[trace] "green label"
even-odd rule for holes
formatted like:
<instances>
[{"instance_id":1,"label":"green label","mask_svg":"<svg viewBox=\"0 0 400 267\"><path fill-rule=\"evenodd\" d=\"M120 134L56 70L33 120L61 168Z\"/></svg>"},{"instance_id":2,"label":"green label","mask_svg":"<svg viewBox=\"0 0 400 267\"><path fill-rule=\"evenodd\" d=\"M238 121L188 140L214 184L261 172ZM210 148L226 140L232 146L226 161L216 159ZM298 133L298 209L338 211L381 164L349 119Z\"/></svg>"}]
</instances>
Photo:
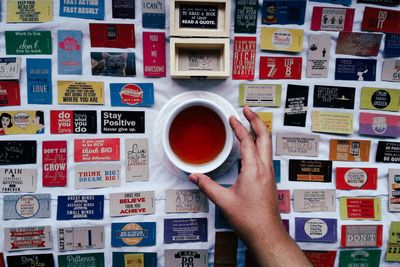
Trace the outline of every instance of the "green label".
<instances>
[{"instance_id":1,"label":"green label","mask_svg":"<svg viewBox=\"0 0 400 267\"><path fill-rule=\"evenodd\" d=\"M363 109L374 110L393 111L400 112L400 90L394 89L379 88L363 87L361 94L361 99L360 108Z\"/></svg>"},{"instance_id":2,"label":"green label","mask_svg":"<svg viewBox=\"0 0 400 267\"><path fill-rule=\"evenodd\" d=\"M390 226L388 242L386 257L386 261L396 262L400 262L400 221L392 221Z\"/></svg>"},{"instance_id":3,"label":"green label","mask_svg":"<svg viewBox=\"0 0 400 267\"><path fill-rule=\"evenodd\" d=\"M6 49L6 55L28 55L41 54L52 55L52 50L51 31L5 31Z\"/></svg>"},{"instance_id":4,"label":"green label","mask_svg":"<svg viewBox=\"0 0 400 267\"><path fill-rule=\"evenodd\" d=\"M252 106L262 106L275 107L279 107L281 102L281 96L282 86L278 84L240 84L239 90L239 94L240 106L245 106L243 105Z\"/></svg>"},{"instance_id":5,"label":"green label","mask_svg":"<svg viewBox=\"0 0 400 267\"><path fill-rule=\"evenodd\" d=\"M104 253L88 253L84 254L77 254L59 255L58 257L58 261L59 267L103 267L105 266L104 259Z\"/></svg>"},{"instance_id":6,"label":"green label","mask_svg":"<svg viewBox=\"0 0 400 267\"><path fill-rule=\"evenodd\" d=\"M375 267L379 266L381 253L381 250L342 250L341 252L340 250L339 263L339 267L361 266L366 267Z\"/></svg>"}]
</instances>

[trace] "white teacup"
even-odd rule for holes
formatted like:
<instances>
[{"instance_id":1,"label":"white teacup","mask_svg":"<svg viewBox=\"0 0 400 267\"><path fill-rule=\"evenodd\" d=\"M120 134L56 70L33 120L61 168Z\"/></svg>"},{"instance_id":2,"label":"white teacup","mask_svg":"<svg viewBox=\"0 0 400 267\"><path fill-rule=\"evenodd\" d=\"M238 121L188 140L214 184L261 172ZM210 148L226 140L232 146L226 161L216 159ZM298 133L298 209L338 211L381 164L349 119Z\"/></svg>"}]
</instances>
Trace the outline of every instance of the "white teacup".
<instances>
[{"instance_id":1,"label":"white teacup","mask_svg":"<svg viewBox=\"0 0 400 267\"><path fill-rule=\"evenodd\" d=\"M233 145L233 132L229 123L229 114L215 103L212 101L205 99L197 98L199 99L191 99L177 105L168 115L164 124L162 135L162 142L165 153L172 164L181 170L188 173L207 173L215 170L223 164L231 152ZM212 160L202 164L193 164L184 161L176 155L171 146L169 136L171 125L179 113L192 106L202 106L208 108L216 113L220 118L224 125L225 133L225 143L219 154Z\"/></svg>"}]
</instances>

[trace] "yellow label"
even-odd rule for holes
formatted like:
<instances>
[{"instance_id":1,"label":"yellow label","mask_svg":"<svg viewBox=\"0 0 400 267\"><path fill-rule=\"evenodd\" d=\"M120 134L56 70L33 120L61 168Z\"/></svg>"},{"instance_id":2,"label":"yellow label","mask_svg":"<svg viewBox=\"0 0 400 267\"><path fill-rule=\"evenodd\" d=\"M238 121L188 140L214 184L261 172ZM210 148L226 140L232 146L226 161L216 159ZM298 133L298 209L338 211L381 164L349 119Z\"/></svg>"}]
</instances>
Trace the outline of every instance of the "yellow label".
<instances>
[{"instance_id":1,"label":"yellow label","mask_svg":"<svg viewBox=\"0 0 400 267\"><path fill-rule=\"evenodd\" d=\"M7 0L7 23L35 23L52 21L53 17L53 0L39 0L29 1L11 0Z\"/></svg>"},{"instance_id":2,"label":"yellow label","mask_svg":"<svg viewBox=\"0 0 400 267\"><path fill-rule=\"evenodd\" d=\"M367 87L363 87L361 94L361 102L360 107L361 109L376 110L392 111L399 112L400 110L400 90L396 89L376 88Z\"/></svg>"},{"instance_id":3,"label":"yellow label","mask_svg":"<svg viewBox=\"0 0 400 267\"><path fill-rule=\"evenodd\" d=\"M33 110L28 111L22 110L24 111L0 111L0 135L25 134L39 134L44 133L45 129L45 125L44 112L39 110L31 111Z\"/></svg>"},{"instance_id":4,"label":"yellow label","mask_svg":"<svg viewBox=\"0 0 400 267\"><path fill-rule=\"evenodd\" d=\"M123 266L128 267L144 267L144 254L125 254L124 257L125 265Z\"/></svg>"},{"instance_id":5,"label":"yellow label","mask_svg":"<svg viewBox=\"0 0 400 267\"><path fill-rule=\"evenodd\" d=\"M261 32L261 49L264 50L280 51L295 52L301 52L303 48L303 41L304 31L296 29L276 28L264 27Z\"/></svg>"},{"instance_id":6,"label":"yellow label","mask_svg":"<svg viewBox=\"0 0 400 267\"><path fill-rule=\"evenodd\" d=\"M354 132L353 127L353 113L336 112L332 112L312 111L312 132L324 132L328 133L347 134L351 134Z\"/></svg>"},{"instance_id":7,"label":"yellow label","mask_svg":"<svg viewBox=\"0 0 400 267\"><path fill-rule=\"evenodd\" d=\"M74 104L93 105L97 105L104 104L104 99L103 95L104 87L104 82L74 81L58 81L58 100L59 104Z\"/></svg>"},{"instance_id":8,"label":"yellow label","mask_svg":"<svg viewBox=\"0 0 400 267\"><path fill-rule=\"evenodd\" d=\"M262 120L269 132L272 132L273 126L273 113L271 112L257 112L257 114L261 120Z\"/></svg>"},{"instance_id":9,"label":"yellow label","mask_svg":"<svg viewBox=\"0 0 400 267\"><path fill-rule=\"evenodd\" d=\"M379 197L375 198L357 197L340 197L340 215L341 219L346 220L381 220L381 202Z\"/></svg>"}]
</instances>

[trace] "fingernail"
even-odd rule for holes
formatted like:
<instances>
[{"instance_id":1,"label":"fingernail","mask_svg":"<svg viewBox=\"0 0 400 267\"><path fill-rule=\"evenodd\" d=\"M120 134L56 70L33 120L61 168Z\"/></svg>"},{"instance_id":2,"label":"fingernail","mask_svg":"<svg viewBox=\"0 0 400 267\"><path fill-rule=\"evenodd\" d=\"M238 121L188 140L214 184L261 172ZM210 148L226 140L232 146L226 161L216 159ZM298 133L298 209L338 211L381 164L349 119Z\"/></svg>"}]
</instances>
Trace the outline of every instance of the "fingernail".
<instances>
[{"instance_id":1,"label":"fingernail","mask_svg":"<svg viewBox=\"0 0 400 267\"><path fill-rule=\"evenodd\" d=\"M189 180L193 183L197 185L198 181L198 177L196 175L192 174L189 176Z\"/></svg>"}]
</instances>

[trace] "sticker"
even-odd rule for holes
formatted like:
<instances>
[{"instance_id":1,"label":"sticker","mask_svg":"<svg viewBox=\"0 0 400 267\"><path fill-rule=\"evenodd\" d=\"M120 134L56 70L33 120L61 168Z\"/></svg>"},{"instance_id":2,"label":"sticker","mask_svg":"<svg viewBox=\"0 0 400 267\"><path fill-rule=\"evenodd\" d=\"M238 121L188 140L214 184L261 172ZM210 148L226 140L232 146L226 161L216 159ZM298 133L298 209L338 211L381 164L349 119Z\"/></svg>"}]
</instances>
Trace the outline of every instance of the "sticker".
<instances>
[{"instance_id":1,"label":"sticker","mask_svg":"<svg viewBox=\"0 0 400 267\"><path fill-rule=\"evenodd\" d=\"M44 187L49 187L58 186L62 187L66 186L67 182L67 163L68 159L67 148L67 141L43 141L42 146L42 179Z\"/></svg>"},{"instance_id":2,"label":"sticker","mask_svg":"<svg viewBox=\"0 0 400 267\"><path fill-rule=\"evenodd\" d=\"M104 195L72 195L68 196L58 196L57 207L57 220L73 220L90 219L92 220L103 219L104 201Z\"/></svg>"},{"instance_id":3,"label":"sticker","mask_svg":"<svg viewBox=\"0 0 400 267\"><path fill-rule=\"evenodd\" d=\"M290 198L290 190L277 190L277 192L279 211L281 213L290 213L291 209Z\"/></svg>"},{"instance_id":4,"label":"sticker","mask_svg":"<svg viewBox=\"0 0 400 267\"><path fill-rule=\"evenodd\" d=\"M65 75L82 75L82 32L78 30L58 30L57 34L58 60L58 74Z\"/></svg>"},{"instance_id":5,"label":"sticker","mask_svg":"<svg viewBox=\"0 0 400 267\"><path fill-rule=\"evenodd\" d=\"M355 91L355 87L328 86L321 85L315 85L314 88L313 107L337 108L350 109L354 109Z\"/></svg>"},{"instance_id":6,"label":"sticker","mask_svg":"<svg viewBox=\"0 0 400 267\"><path fill-rule=\"evenodd\" d=\"M276 137L276 155L301 156L318 157L319 151L319 142L320 140L319 135L306 134L294 133L278 133Z\"/></svg>"},{"instance_id":7,"label":"sticker","mask_svg":"<svg viewBox=\"0 0 400 267\"><path fill-rule=\"evenodd\" d=\"M132 106L139 107L150 107L154 105L154 87L153 83L110 83L110 88L111 106L132 107Z\"/></svg>"},{"instance_id":8,"label":"sticker","mask_svg":"<svg viewBox=\"0 0 400 267\"><path fill-rule=\"evenodd\" d=\"M289 181L306 182L325 182L330 183L332 180L332 161L320 160L301 160L289 159Z\"/></svg>"},{"instance_id":9,"label":"sticker","mask_svg":"<svg viewBox=\"0 0 400 267\"><path fill-rule=\"evenodd\" d=\"M12 111L2 110L0 114L0 119L2 123L0 130L0 135L26 134L43 134L45 130L45 125L44 112L37 110L16 110Z\"/></svg>"},{"instance_id":10,"label":"sticker","mask_svg":"<svg viewBox=\"0 0 400 267\"><path fill-rule=\"evenodd\" d=\"M365 197L340 197L340 216L342 220L381 220L381 201L379 197L373 198L374 197L369 198Z\"/></svg>"},{"instance_id":11,"label":"sticker","mask_svg":"<svg viewBox=\"0 0 400 267\"><path fill-rule=\"evenodd\" d=\"M53 17L53 1L49 0L33 1L28 2L12 0L7 0L7 14L6 23L34 23L47 22L52 21Z\"/></svg>"},{"instance_id":12,"label":"sticker","mask_svg":"<svg viewBox=\"0 0 400 267\"><path fill-rule=\"evenodd\" d=\"M75 188L78 189L100 188L109 187L118 187L121 185L120 174L120 164L103 164L101 165L97 164L95 165L84 165L76 166L75 171Z\"/></svg>"},{"instance_id":13,"label":"sticker","mask_svg":"<svg viewBox=\"0 0 400 267\"><path fill-rule=\"evenodd\" d=\"M309 86L304 86L288 84L287 87L287 91L285 107L284 121L284 125L287 126L305 127L307 115L308 97Z\"/></svg>"},{"instance_id":14,"label":"sticker","mask_svg":"<svg viewBox=\"0 0 400 267\"><path fill-rule=\"evenodd\" d=\"M37 141L33 140L18 140L14 141L10 140L11 141L0 141L0 165L29 164L35 164L36 162L37 145Z\"/></svg>"},{"instance_id":15,"label":"sticker","mask_svg":"<svg viewBox=\"0 0 400 267\"><path fill-rule=\"evenodd\" d=\"M239 91L240 106L252 106L275 107L279 107L281 102L281 98L282 86L279 84L240 84Z\"/></svg>"},{"instance_id":16,"label":"sticker","mask_svg":"<svg viewBox=\"0 0 400 267\"><path fill-rule=\"evenodd\" d=\"M382 32L387 33L400 34L400 25L398 22L400 18L400 11L396 10L376 8L370 7L365 7L361 27L361 31L369 31Z\"/></svg>"},{"instance_id":17,"label":"sticker","mask_svg":"<svg viewBox=\"0 0 400 267\"><path fill-rule=\"evenodd\" d=\"M236 234L233 232L215 232L215 242L214 265L217 266L237 266L237 248L238 242Z\"/></svg>"},{"instance_id":18,"label":"sticker","mask_svg":"<svg viewBox=\"0 0 400 267\"><path fill-rule=\"evenodd\" d=\"M52 48L51 31L5 31L6 51L6 55L33 55L37 54L46 55L52 55Z\"/></svg>"},{"instance_id":19,"label":"sticker","mask_svg":"<svg viewBox=\"0 0 400 267\"><path fill-rule=\"evenodd\" d=\"M126 139L125 142L125 177L127 182L138 181L149 181L149 160L148 139Z\"/></svg>"},{"instance_id":20,"label":"sticker","mask_svg":"<svg viewBox=\"0 0 400 267\"><path fill-rule=\"evenodd\" d=\"M394 34L386 33L385 36L384 50L383 53L384 57L399 57L400 55L400 34Z\"/></svg>"},{"instance_id":21,"label":"sticker","mask_svg":"<svg viewBox=\"0 0 400 267\"><path fill-rule=\"evenodd\" d=\"M261 50L279 51L292 52L301 52L303 47L303 41L304 31L298 29L280 28L264 27L261 31L261 47L260 45Z\"/></svg>"},{"instance_id":22,"label":"sticker","mask_svg":"<svg viewBox=\"0 0 400 267\"><path fill-rule=\"evenodd\" d=\"M359 162L364 161L369 162L369 157L371 144L371 140L354 140L334 139L330 139L330 148L329 159L335 161L355 161Z\"/></svg>"},{"instance_id":23,"label":"sticker","mask_svg":"<svg viewBox=\"0 0 400 267\"><path fill-rule=\"evenodd\" d=\"M47 253L45 254L36 254L8 256L7 257L7 263L8 267L27 267L38 266L51 267L55 267L55 261L54 263L53 253ZM3 267L6 265L2 265L0 260L0 266Z\"/></svg>"},{"instance_id":24,"label":"sticker","mask_svg":"<svg viewBox=\"0 0 400 267\"><path fill-rule=\"evenodd\" d=\"M381 80L384 81L400 82L400 60L392 59L385 59L383 62L383 64Z\"/></svg>"},{"instance_id":25,"label":"sticker","mask_svg":"<svg viewBox=\"0 0 400 267\"><path fill-rule=\"evenodd\" d=\"M110 193L110 217L127 216L141 214L155 214L155 191L145 191L143 192L116 193Z\"/></svg>"},{"instance_id":26,"label":"sticker","mask_svg":"<svg viewBox=\"0 0 400 267\"><path fill-rule=\"evenodd\" d=\"M153 252L113 252L112 254L112 258L113 266L126 267L157 267L157 253Z\"/></svg>"},{"instance_id":27,"label":"sticker","mask_svg":"<svg viewBox=\"0 0 400 267\"><path fill-rule=\"evenodd\" d=\"M218 13L219 15L218 5L212 5L211 3L207 5L205 3L201 5L197 5L183 3L179 5L179 27L182 28L208 29L213 29L218 30Z\"/></svg>"},{"instance_id":28,"label":"sticker","mask_svg":"<svg viewBox=\"0 0 400 267\"><path fill-rule=\"evenodd\" d=\"M114 247L137 246L155 246L156 242L156 222L134 222L130 223L111 223L111 246Z\"/></svg>"},{"instance_id":29,"label":"sticker","mask_svg":"<svg viewBox=\"0 0 400 267\"><path fill-rule=\"evenodd\" d=\"M256 112L256 113L261 120L262 121L269 132L272 133L273 123L273 113L271 112ZM256 139L256 137L254 132L251 128L251 134L254 140Z\"/></svg>"},{"instance_id":30,"label":"sticker","mask_svg":"<svg viewBox=\"0 0 400 267\"><path fill-rule=\"evenodd\" d=\"M51 121L50 130L51 134L74 134L78 133L83 134L93 134L97 133L97 114L95 110L82 110L78 111L68 110L50 110L50 117Z\"/></svg>"},{"instance_id":31,"label":"sticker","mask_svg":"<svg viewBox=\"0 0 400 267\"><path fill-rule=\"evenodd\" d=\"M361 96L360 109L376 110L389 111L393 111L400 112L400 90L396 89L378 88L366 87L362 87Z\"/></svg>"},{"instance_id":32,"label":"sticker","mask_svg":"<svg viewBox=\"0 0 400 267\"><path fill-rule=\"evenodd\" d=\"M74 162L99 161L120 161L120 138L100 138L98 139L75 139L74 142L75 151L74 152Z\"/></svg>"},{"instance_id":33,"label":"sticker","mask_svg":"<svg viewBox=\"0 0 400 267\"><path fill-rule=\"evenodd\" d=\"M335 76L335 80L342 80L365 81L376 81L376 64L377 63L376 59L365 59L343 58L336 58Z\"/></svg>"},{"instance_id":34,"label":"sticker","mask_svg":"<svg viewBox=\"0 0 400 267\"><path fill-rule=\"evenodd\" d=\"M232 76L232 80L254 80L255 67L256 55L256 37L251 37L235 36L234 41L233 61Z\"/></svg>"},{"instance_id":35,"label":"sticker","mask_svg":"<svg viewBox=\"0 0 400 267\"><path fill-rule=\"evenodd\" d=\"M340 251L339 260L339 265L342 266L378 266L380 265L381 251L382 250L377 250L369 249L367 250L342 250Z\"/></svg>"},{"instance_id":36,"label":"sticker","mask_svg":"<svg viewBox=\"0 0 400 267\"><path fill-rule=\"evenodd\" d=\"M332 189L320 189L308 190L296 189L293 190L294 202L294 211L297 212L336 212L336 190Z\"/></svg>"},{"instance_id":37,"label":"sticker","mask_svg":"<svg viewBox=\"0 0 400 267\"><path fill-rule=\"evenodd\" d=\"M398 6L400 3L400 1L398 0L357 0L357 3L373 4L377 5L388 6Z\"/></svg>"},{"instance_id":38,"label":"sticker","mask_svg":"<svg viewBox=\"0 0 400 267\"><path fill-rule=\"evenodd\" d=\"M165 1L163 0L143 0L142 3L142 24L143 28L164 29L165 29Z\"/></svg>"},{"instance_id":39,"label":"sticker","mask_svg":"<svg viewBox=\"0 0 400 267\"><path fill-rule=\"evenodd\" d=\"M42 218L51 218L51 194L36 194L34 195L4 195L3 220L16 219Z\"/></svg>"},{"instance_id":40,"label":"sticker","mask_svg":"<svg viewBox=\"0 0 400 267\"><path fill-rule=\"evenodd\" d=\"M19 57L10 57L8 58L0 58L0 80L19 80L20 76L21 58Z\"/></svg>"},{"instance_id":41,"label":"sticker","mask_svg":"<svg viewBox=\"0 0 400 267\"><path fill-rule=\"evenodd\" d=\"M307 78L328 78L329 63L331 46L331 38L330 34L310 34L309 41L307 62L306 75Z\"/></svg>"},{"instance_id":42,"label":"sticker","mask_svg":"<svg viewBox=\"0 0 400 267\"><path fill-rule=\"evenodd\" d=\"M342 225L341 232L341 247L353 248L362 247L382 247L382 233L383 225Z\"/></svg>"},{"instance_id":43,"label":"sticker","mask_svg":"<svg viewBox=\"0 0 400 267\"><path fill-rule=\"evenodd\" d=\"M397 138L395 137L400 137L400 116L398 116L383 114L369 113L361 112L359 115L359 129L358 134L363 135L375 136L390 137Z\"/></svg>"},{"instance_id":44,"label":"sticker","mask_svg":"<svg viewBox=\"0 0 400 267\"><path fill-rule=\"evenodd\" d=\"M299 242L308 242L337 243L337 219L321 218L303 218L295 217L295 240Z\"/></svg>"},{"instance_id":45,"label":"sticker","mask_svg":"<svg viewBox=\"0 0 400 267\"><path fill-rule=\"evenodd\" d=\"M204 212L208 213L209 208L208 207L208 199L200 190L196 189L179 189L175 190L165 190L165 213L187 213L200 212Z\"/></svg>"},{"instance_id":46,"label":"sticker","mask_svg":"<svg viewBox=\"0 0 400 267\"><path fill-rule=\"evenodd\" d=\"M143 54L143 61L144 77L166 77L166 49L165 32L142 32Z\"/></svg>"},{"instance_id":47,"label":"sticker","mask_svg":"<svg viewBox=\"0 0 400 267\"><path fill-rule=\"evenodd\" d=\"M88 227L75 227L59 228L57 229L58 239L58 247L60 252L69 251L81 250L96 249L104 249L105 245L104 237L105 238L104 226L90 226Z\"/></svg>"},{"instance_id":48,"label":"sticker","mask_svg":"<svg viewBox=\"0 0 400 267\"><path fill-rule=\"evenodd\" d=\"M297 79L297 80L301 79L302 63L302 57L272 57L260 56L260 67L259 78L262 79Z\"/></svg>"},{"instance_id":49,"label":"sticker","mask_svg":"<svg viewBox=\"0 0 400 267\"><path fill-rule=\"evenodd\" d=\"M390 228L388 238L388 242L385 260L391 262L400 262L400 222L398 221L392 221L390 225Z\"/></svg>"},{"instance_id":50,"label":"sticker","mask_svg":"<svg viewBox=\"0 0 400 267\"><path fill-rule=\"evenodd\" d=\"M234 29L234 33L256 33L257 29L258 2L258 0L237 0L235 8Z\"/></svg>"},{"instance_id":51,"label":"sticker","mask_svg":"<svg viewBox=\"0 0 400 267\"><path fill-rule=\"evenodd\" d=\"M313 266L320 267L334 267L337 251L327 251L317 250L319 251L313 250L314 251L308 250L301 250L312 264Z\"/></svg>"},{"instance_id":52,"label":"sticker","mask_svg":"<svg viewBox=\"0 0 400 267\"><path fill-rule=\"evenodd\" d=\"M400 212L400 169L393 169L389 168L388 171L388 179L389 205L389 211L392 212Z\"/></svg>"},{"instance_id":53,"label":"sticker","mask_svg":"<svg viewBox=\"0 0 400 267\"><path fill-rule=\"evenodd\" d=\"M104 253L85 253L83 254L70 254L58 255L58 261L59 267L75 267L88 266L105 267Z\"/></svg>"},{"instance_id":54,"label":"sticker","mask_svg":"<svg viewBox=\"0 0 400 267\"><path fill-rule=\"evenodd\" d=\"M101 120L102 126L101 131L103 134L126 133L145 133L145 111L101 111Z\"/></svg>"},{"instance_id":55,"label":"sticker","mask_svg":"<svg viewBox=\"0 0 400 267\"><path fill-rule=\"evenodd\" d=\"M342 190L377 190L377 182L378 172L377 168L361 168L353 167L355 168L341 167L336 167L336 188Z\"/></svg>"},{"instance_id":56,"label":"sticker","mask_svg":"<svg viewBox=\"0 0 400 267\"><path fill-rule=\"evenodd\" d=\"M104 104L104 82L92 81L61 81L57 81L58 93L58 103L61 104L99 105Z\"/></svg>"},{"instance_id":57,"label":"sticker","mask_svg":"<svg viewBox=\"0 0 400 267\"><path fill-rule=\"evenodd\" d=\"M120 48L135 48L135 33L134 24L123 24L93 23L89 23L90 37L91 47L97 47Z\"/></svg>"},{"instance_id":58,"label":"sticker","mask_svg":"<svg viewBox=\"0 0 400 267\"><path fill-rule=\"evenodd\" d=\"M52 104L52 64L51 59L40 59L26 58L27 85L28 99L28 104Z\"/></svg>"},{"instance_id":59,"label":"sticker","mask_svg":"<svg viewBox=\"0 0 400 267\"><path fill-rule=\"evenodd\" d=\"M336 49L336 54L342 54L368 57L369 56L376 56L378 55L381 42L383 34L364 33L358 32L339 32Z\"/></svg>"},{"instance_id":60,"label":"sticker","mask_svg":"<svg viewBox=\"0 0 400 267\"><path fill-rule=\"evenodd\" d=\"M21 105L20 94L20 88L19 81L1 81L1 76L0 78L0 107L7 106L19 106ZM0 62L0 64L0 77L1 75L1 69L2 67Z\"/></svg>"},{"instance_id":61,"label":"sticker","mask_svg":"<svg viewBox=\"0 0 400 267\"><path fill-rule=\"evenodd\" d=\"M51 249L52 247L51 226L39 226L35 227L26 227L8 228L4 228L4 234L5 238L4 241L5 245L5 249L9 252L16 251L28 250L47 249Z\"/></svg>"},{"instance_id":62,"label":"sticker","mask_svg":"<svg viewBox=\"0 0 400 267\"><path fill-rule=\"evenodd\" d=\"M121 52L123 53L115 52L91 52L91 69L92 75L97 76L103 76L126 77L134 77L136 74L135 57L135 53L131 52Z\"/></svg>"},{"instance_id":63,"label":"sticker","mask_svg":"<svg viewBox=\"0 0 400 267\"><path fill-rule=\"evenodd\" d=\"M207 224L207 218L175 218L173 219L164 219L164 244L178 243L199 242L208 242L207 235L208 237Z\"/></svg>"},{"instance_id":64,"label":"sticker","mask_svg":"<svg viewBox=\"0 0 400 267\"><path fill-rule=\"evenodd\" d=\"M307 0L302 0L292 1L280 0L276 1L264 0L263 3L261 12L262 14L262 24L296 24L303 25L305 17L306 6Z\"/></svg>"},{"instance_id":65,"label":"sticker","mask_svg":"<svg viewBox=\"0 0 400 267\"><path fill-rule=\"evenodd\" d=\"M400 143L396 142L392 142L380 141L379 140L376 155L376 162L395 163L400 163Z\"/></svg>"},{"instance_id":66,"label":"sticker","mask_svg":"<svg viewBox=\"0 0 400 267\"><path fill-rule=\"evenodd\" d=\"M166 249L164 257L165 257L165 266L168 267L183 266L204 267L208 267L208 250L204 249L203 250L197 249L196 250L190 249Z\"/></svg>"},{"instance_id":67,"label":"sticker","mask_svg":"<svg viewBox=\"0 0 400 267\"><path fill-rule=\"evenodd\" d=\"M0 168L0 186L1 184L0 193L31 193L36 191L37 177L37 173L36 169L31 169L9 168Z\"/></svg>"},{"instance_id":68,"label":"sticker","mask_svg":"<svg viewBox=\"0 0 400 267\"><path fill-rule=\"evenodd\" d=\"M312 111L312 131L315 132L331 133L342 134L353 134L354 130L353 129L353 113L335 112Z\"/></svg>"},{"instance_id":69,"label":"sticker","mask_svg":"<svg viewBox=\"0 0 400 267\"><path fill-rule=\"evenodd\" d=\"M104 20L104 0L88 1L70 1L64 0L60 2L59 16L64 17L70 17L87 19L91 19Z\"/></svg>"},{"instance_id":70,"label":"sticker","mask_svg":"<svg viewBox=\"0 0 400 267\"><path fill-rule=\"evenodd\" d=\"M355 8L348 8L328 7L314 6L313 9L311 25L311 30L316 31L322 30L323 31L343 31L352 32L353 28L353 24L355 12Z\"/></svg>"},{"instance_id":71,"label":"sticker","mask_svg":"<svg viewBox=\"0 0 400 267\"><path fill-rule=\"evenodd\" d=\"M131 19L135 19L135 0L112 0L112 18Z\"/></svg>"}]
</instances>

